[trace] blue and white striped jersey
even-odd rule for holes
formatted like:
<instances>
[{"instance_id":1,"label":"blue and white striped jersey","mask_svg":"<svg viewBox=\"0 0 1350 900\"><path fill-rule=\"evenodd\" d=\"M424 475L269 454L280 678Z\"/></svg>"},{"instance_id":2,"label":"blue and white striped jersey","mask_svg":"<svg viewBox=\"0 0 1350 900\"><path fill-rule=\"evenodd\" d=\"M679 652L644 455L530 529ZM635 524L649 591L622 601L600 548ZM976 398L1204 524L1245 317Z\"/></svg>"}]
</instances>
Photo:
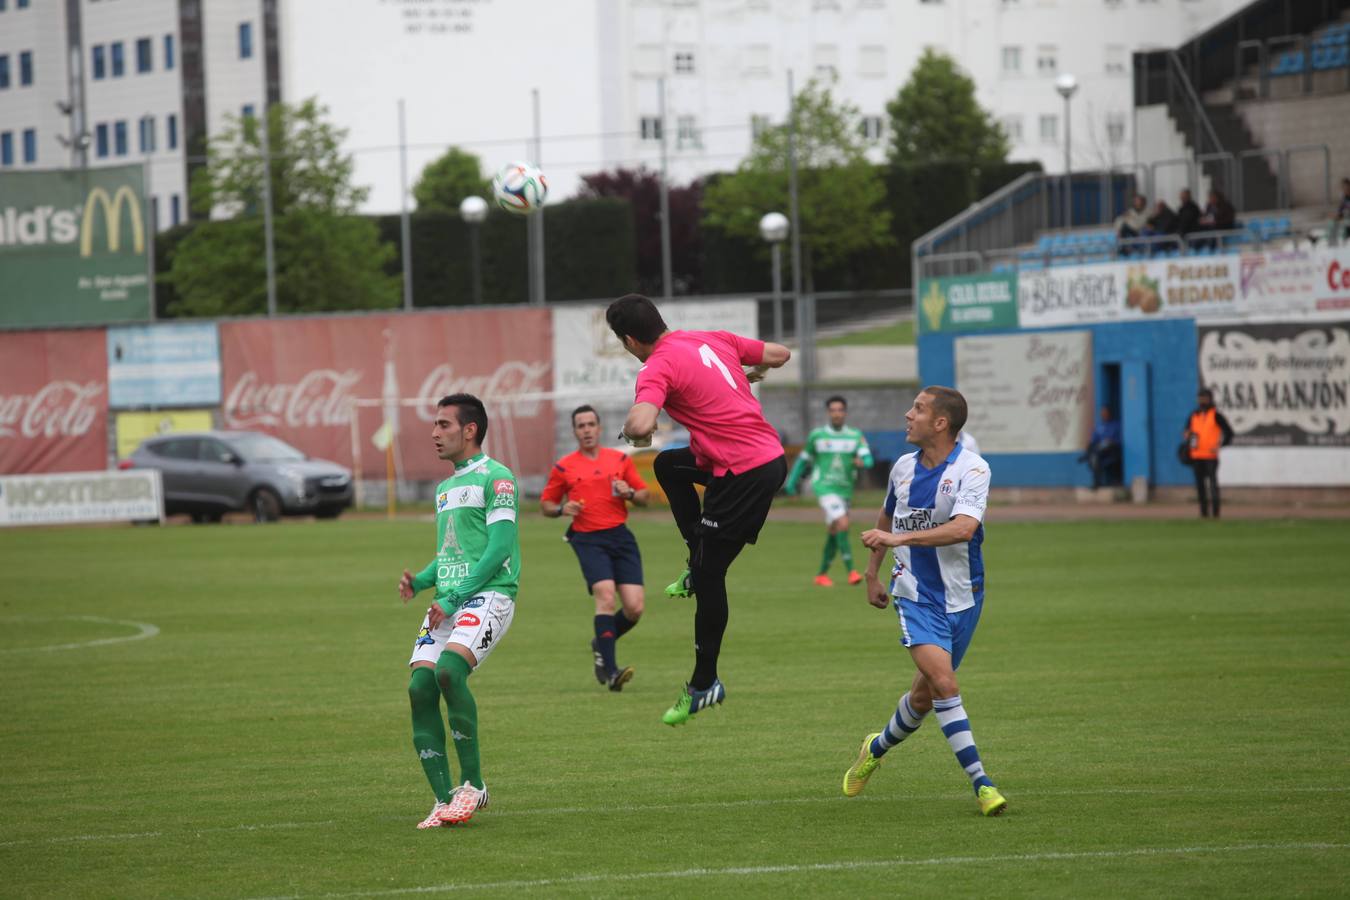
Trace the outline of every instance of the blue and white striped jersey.
<instances>
[{"instance_id":1,"label":"blue and white striped jersey","mask_svg":"<svg viewBox=\"0 0 1350 900\"><path fill-rule=\"evenodd\" d=\"M891 518L893 532L921 531L940 526L958 515L968 515L982 522L987 503L991 475L987 461L958 443L950 454L937 468L924 468L920 451L900 457L891 471L884 509ZM926 602L952 613L970 608L984 597L984 570L981 549L984 528L981 523L970 541L937 548L901 546L893 549L895 563L889 592L895 597Z\"/></svg>"}]
</instances>

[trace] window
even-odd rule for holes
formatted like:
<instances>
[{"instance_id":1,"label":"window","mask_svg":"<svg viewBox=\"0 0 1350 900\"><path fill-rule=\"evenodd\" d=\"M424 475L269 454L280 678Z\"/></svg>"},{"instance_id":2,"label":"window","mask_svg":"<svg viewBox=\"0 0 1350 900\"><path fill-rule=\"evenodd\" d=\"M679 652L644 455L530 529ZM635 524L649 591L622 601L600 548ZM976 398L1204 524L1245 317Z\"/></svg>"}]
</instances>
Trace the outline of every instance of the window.
<instances>
[{"instance_id":1,"label":"window","mask_svg":"<svg viewBox=\"0 0 1350 900\"><path fill-rule=\"evenodd\" d=\"M829 79L834 79L838 75L839 53L836 45L816 45L813 49L814 72L817 76Z\"/></svg>"},{"instance_id":2,"label":"window","mask_svg":"<svg viewBox=\"0 0 1350 900\"><path fill-rule=\"evenodd\" d=\"M876 142L880 140L884 132L884 120L879 116L864 116L860 119L859 128L860 133L864 139L870 142Z\"/></svg>"},{"instance_id":3,"label":"window","mask_svg":"<svg viewBox=\"0 0 1350 900\"><path fill-rule=\"evenodd\" d=\"M139 149L141 153L149 153L155 151L156 137L155 121L153 116L143 116L139 122Z\"/></svg>"},{"instance_id":4,"label":"window","mask_svg":"<svg viewBox=\"0 0 1350 900\"><path fill-rule=\"evenodd\" d=\"M685 115L677 117L677 147L681 148L688 147L701 148L701 142L694 115Z\"/></svg>"},{"instance_id":5,"label":"window","mask_svg":"<svg viewBox=\"0 0 1350 900\"><path fill-rule=\"evenodd\" d=\"M674 72L681 74L691 74L695 72L695 56L693 51L681 51L674 54Z\"/></svg>"},{"instance_id":6,"label":"window","mask_svg":"<svg viewBox=\"0 0 1350 900\"><path fill-rule=\"evenodd\" d=\"M1002 72L1006 74L1021 73L1021 48L1016 46L1004 46L1001 51L1002 67Z\"/></svg>"},{"instance_id":7,"label":"window","mask_svg":"<svg viewBox=\"0 0 1350 900\"><path fill-rule=\"evenodd\" d=\"M33 81L33 63L31 51L22 51L19 56L20 85L25 86L32 85Z\"/></svg>"},{"instance_id":8,"label":"window","mask_svg":"<svg viewBox=\"0 0 1350 900\"><path fill-rule=\"evenodd\" d=\"M124 119L114 123L114 153L118 156L125 156L128 152L128 142L127 123Z\"/></svg>"},{"instance_id":9,"label":"window","mask_svg":"<svg viewBox=\"0 0 1350 900\"><path fill-rule=\"evenodd\" d=\"M647 141L660 141L662 136L661 118L652 116L645 116L640 118L640 135L642 140Z\"/></svg>"},{"instance_id":10,"label":"window","mask_svg":"<svg viewBox=\"0 0 1350 900\"><path fill-rule=\"evenodd\" d=\"M101 123L96 126L96 156L103 159L109 155L109 132L107 123Z\"/></svg>"},{"instance_id":11,"label":"window","mask_svg":"<svg viewBox=\"0 0 1350 900\"><path fill-rule=\"evenodd\" d=\"M1001 121L1001 125L1005 134L1011 143L1018 144L1022 142L1023 136L1022 118L1019 116L1007 116Z\"/></svg>"},{"instance_id":12,"label":"window","mask_svg":"<svg viewBox=\"0 0 1350 900\"><path fill-rule=\"evenodd\" d=\"M255 108L253 104L244 104L241 109L241 119L251 119L255 117Z\"/></svg>"},{"instance_id":13,"label":"window","mask_svg":"<svg viewBox=\"0 0 1350 900\"><path fill-rule=\"evenodd\" d=\"M769 115L751 115L751 134L752 140L757 139L771 127Z\"/></svg>"},{"instance_id":14,"label":"window","mask_svg":"<svg viewBox=\"0 0 1350 900\"><path fill-rule=\"evenodd\" d=\"M166 123L166 140L167 148L171 150L177 148L178 144L178 126L176 114L172 113L167 116Z\"/></svg>"},{"instance_id":15,"label":"window","mask_svg":"<svg viewBox=\"0 0 1350 900\"><path fill-rule=\"evenodd\" d=\"M768 75L770 70L770 46L766 44L756 44L748 46L746 57L747 61L746 66L747 74L758 75Z\"/></svg>"},{"instance_id":16,"label":"window","mask_svg":"<svg viewBox=\"0 0 1350 900\"><path fill-rule=\"evenodd\" d=\"M1126 70L1126 56L1125 47L1121 45L1107 45L1104 53L1105 71L1109 74L1124 74Z\"/></svg>"},{"instance_id":17,"label":"window","mask_svg":"<svg viewBox=\"0 0 1350 900\"><path fill-rule=\"evenodd\" d=\"M36 130L31 128L24 130L22 138L23 148L23 162L27 164L36 163L37 159L37 149Z\"/></svg>"},{"instance_id":18,"label":"window","mask_svg":"<svg viewBox=\"0 0 1350 900\"><path fill-rule=\"evenodd\" d=\"M1118 146L1124 143L1126 130L1126 118L1124 114L1118 113L1112 113L1107 115L1106 122L1106 127L1108 142L1114 146Z\"/></svg>"},{"instance_id":19,"label":"window","mask_svg":"<svg viewBox=\"0 0 1350 900\"><path fill-rule=\"evenodd\" d=\"M864 77L886 77L886 51L884 46L876 45L868 45L860 48L859 55L859 72Z\"/></svg>"},{"instance_id":20,"label":"window","mask_svg":"<svg viewBox=\"0 0 1350 900\"><path fill-rule=\"evenodd\" d=\"M164 68L167 70L173 70L175 63L175 50L174 35L170 34L165 34L163 41L163 46Z\"/></svg>"},{"instance_id":21,"label":"window","mask_svg":"<svg viewBox=\"0 0 1350 900\"><path fill-rule=\"evenodd\" d=\"M7 54L0 54L0 89L6 89L10 87L10 77L9 58Z\"/></svg>"},{"instance_id":22,"label":"window","mask_svg":"<svg viewBox=\"0 0 1350 900\"><path fill-rule=\"evenodd\" d=\"M174 193L171 197L171 224L175 226L179 225L181 221L180 196Z\"/></svg>"},{"instance_id":23,"label":"window","mask_svg":"<svg viewBox=\"0 0 1350 900\"><path fill-rule=\"evenodd\" d=\"M111 49L111 77L116 78L122 77L125 71L124 62L124 48L122 42L115 42L110 45Z\"/></svg>"},{"instance_id":24,"label":"window","mask_svg":"<svg viewBox=\"0 0 1350 900\"><path fill-rule=\"evenodd\" d=\"M137 73L147 73L152 71L152 51L150 38L141 38L136 41Z\"/></svg>"},{"instance_id":25,"label":"window","mask_svg":"<svg viewBox=\"0 0 1350 900\"><path fill-rule=\"evenodd\" d=\"M239 24L238 29L238 47L240 59L252 59L253 51L252 27L251 22L244 22Z\"/></svg>"},{"instance_id":26,"label":"window","mask_svg":"<svg viewBox=\"0 0 1350 900\"><path fill-rule=\"evenodd\" d=\"M1058 118L1054 115L1041 115L1039 120L1041 140L1045 143L1053 143L1057 142L1057 132Z\"/></svg>"},{"instance_id":27,"label":"window","mask_svg":"<svg viewBox=\"0 0 1350 900\"><path fill-rule=\"evenodd\" d=\"M1040 75L1055 75L1057 71L1057 48L1052 45L1040 45L1037 50L1037 70Z\"/></svg>"},{"instance_id":28,"label":"window","mask_svg":"<svg viewBox=\"0 0 1350 900\"><path fill-rule=\"evenodd\" d=\"M0 166L13 166L13 133L9 131L0 132Z\"/></svg>"},{"instance_id":29,"label":"window","mask_svg":"<svg viewBox=\"0 0 1350 900\"><path fill-rule=\"evenodd\" d=\"M18 0L17 5L17 9L24 9L29 7L30 0Z\"/></svg>"},{"instance_id":30,"label":"window","mask_svg":"<svg viewBox=\"0 0 1350 900\"><path fill-rule=\"evenodd\" d=\"M106 77L105 54L105 49L104 45L94 45L92 48L92 60L93 76L94 80L102 80Z\"/></svg>"}]
</instances>

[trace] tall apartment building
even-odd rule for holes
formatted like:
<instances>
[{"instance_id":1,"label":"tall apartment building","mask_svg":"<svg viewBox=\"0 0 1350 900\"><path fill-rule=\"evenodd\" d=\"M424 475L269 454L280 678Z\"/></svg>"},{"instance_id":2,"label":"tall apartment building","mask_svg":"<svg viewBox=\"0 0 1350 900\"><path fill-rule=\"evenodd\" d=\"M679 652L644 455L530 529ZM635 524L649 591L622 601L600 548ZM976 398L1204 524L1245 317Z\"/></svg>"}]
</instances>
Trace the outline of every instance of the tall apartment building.
<instances>
[{"instance_id":1,"label":"tall apartment building","mask_svg":"<svg viewBox=\"0 0 1350 900\"><path fill-rule=\"evenodd\" d=\"M585 172L660 163L662 132L660 82L665 84L665 138L671 176L678 182L737 166L759 128L784 121L789 70L799 87L814 77L829 79L835 94L856 106L874 158L883 158L888 125L886 107L929 46L953 56L975 81L978 99L1008 130L1015 159L1037 159L1051 172L1064 167L1064 103L1053 87L1056 75L1072 72L1081 85L1070 106L1074 169L1129 162L1133 156L1131 54L1138 49L1173 46L1245 4L1246 0L556 0L173 0L0 0L0 166L50 167L146 162L162 227L185 218L188 172L227 117L259 113L266 102L317 97L347 134L344 147L355 158L357 183L371 186L369 210L400 208L400 145L406 146L408 181L452 143L478 153L489 170L511 159L539 156L558 198L572 194ZM540 149L534 148L533 92L538 90Z\"/></svg>"}]
</instances>

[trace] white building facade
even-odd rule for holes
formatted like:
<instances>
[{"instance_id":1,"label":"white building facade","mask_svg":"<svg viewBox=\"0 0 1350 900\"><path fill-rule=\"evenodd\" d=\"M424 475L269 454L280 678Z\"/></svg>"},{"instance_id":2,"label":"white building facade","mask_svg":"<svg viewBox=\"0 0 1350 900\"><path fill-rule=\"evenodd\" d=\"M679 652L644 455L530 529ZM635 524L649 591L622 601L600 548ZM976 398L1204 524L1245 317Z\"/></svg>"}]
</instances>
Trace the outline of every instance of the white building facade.
<instances>
[{"instance_id":1,"label":"white building facade","mask_svg":"<svg viewBox=\"0 0 1350 900\"><path fill-rule=\"evenodd\" d=\"M745 155L758 128L784 121L790 70L799 89L812 77L828 78L836 95L857 107L875 159L885 158L887 108L926 47L951 54L976 82L978 100L1009 132L1014 160L1038 160L1051 173L1064 170L1064 102L1053 87L1057 75L1071 72L1081 85L1070 105L1074 170L1129 163L1133 156L1131 55L1135 50L1174 46L1244 5L1245 0L551 0L159 0L0 0L0 166L58 167L80 162L81 151L91 166L147 160L162 228L186 218L188 172L228 117L258 113L268 101L318 98L346 134L344 148L355 157L357 183L371 186L369 211L395 211L401 204L400 184L453 144L478 154L488 171L512 159L537 157L550 177L554 199L573 194L584 174L620 167L660 166L662 138L660 82L665 84L664 134L670 174L675 183L734 168ZM534 91L538 91L540 143L535 147ZM88 146L68 148L82 133Z\"/></svg>"}]
</instances>

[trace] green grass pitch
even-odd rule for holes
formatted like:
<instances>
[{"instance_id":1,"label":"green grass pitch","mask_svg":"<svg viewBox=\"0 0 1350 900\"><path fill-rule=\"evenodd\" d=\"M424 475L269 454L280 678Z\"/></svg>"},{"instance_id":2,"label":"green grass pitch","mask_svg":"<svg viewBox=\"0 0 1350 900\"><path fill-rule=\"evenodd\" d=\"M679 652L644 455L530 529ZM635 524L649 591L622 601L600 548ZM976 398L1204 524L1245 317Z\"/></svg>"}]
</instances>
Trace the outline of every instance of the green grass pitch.
<instances>
[{"instance_id":1,"label":"green grass pitch","mask_svg":"<svg viewBox=\"0 0 1350 900\"><path fill-rule=\"evenodd\" d=\"M514 627L474 680L491 805L468 828L415 831L432 801L410 743L405 664L424 604L399 605L397 574L429 559L435 534L429 521L348 521L254 526L22 530L0 533L0 897L372 897L473 892L471 896L1344 896L1350 881L1350 556L1350 522L999 523L996 508L987 532L988 600L960 680L984 763L1011 803L1002 819L980 818L967 781L932 721L891 755L860 798L844 799L839 784L862 736L883 726L912 672L891 612L867 607L858 589L811 586L823 533L818 524L774 522L731 571L732 616L721 665L728 703L675 730L659 722L691 667L692 605L659 596L682 562L673 526L657 511L635 521L653 591L643 623L618 646L638 677L619 695L602 690L590 675L591 606L557 521L526 516L524 578Z\"/></svg>"}]
</instances>

